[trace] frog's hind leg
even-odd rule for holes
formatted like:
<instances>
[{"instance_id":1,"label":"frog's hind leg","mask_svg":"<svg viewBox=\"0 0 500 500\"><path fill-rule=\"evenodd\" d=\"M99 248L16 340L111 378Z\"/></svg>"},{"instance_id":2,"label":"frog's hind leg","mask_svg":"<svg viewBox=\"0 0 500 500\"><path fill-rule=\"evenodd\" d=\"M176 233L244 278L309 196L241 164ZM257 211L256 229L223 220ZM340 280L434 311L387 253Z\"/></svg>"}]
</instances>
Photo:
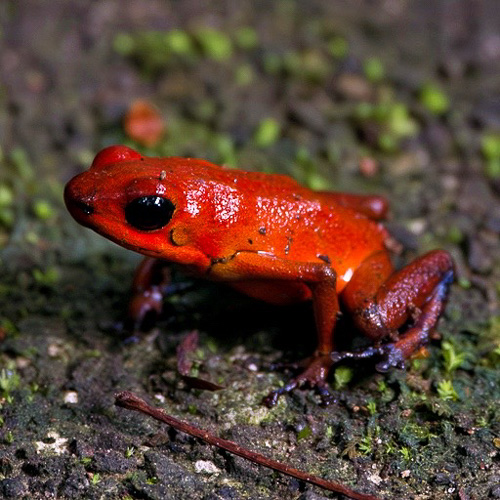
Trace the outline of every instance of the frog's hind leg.
<instances>
[{"instance_id":1,"label":"frog's hind leg","mask_svg":"<svg viewBox=\"0 0 500 500\"><path fill-rule=\"evenodd\" d=\"M386 218L389 207L388 201L384 197L375 195L361 195L348 193L324 191L316 193L319 198L327 202L332 202L361 213L370 219L378 221Z\"/></svg>"},{"instance_id":2,"label":"frog's hind leg","mask_svg":"<svg viewBox=\"0 0 500 500\"><path fill-rule=\"evenodd\" d=\"M375 346L358 353L334 353L332 356L335 362L346 358L360 358L381 355L383 359L377 366L378 371L386 371L392 366L401 366L405 360L428 342L431 333L444 309L454 275L454 266L451 256L444 250L435 250L422 256L395 273L386 252L376 254L366 260L354 274L342 294L342 300L346 309L351 315L356 325L364 334L375 342ZM413 322L403 334L399 335L399 329ZM388 338L394 341L380 345L381 341Z\"/></svg>"}]
</instances>

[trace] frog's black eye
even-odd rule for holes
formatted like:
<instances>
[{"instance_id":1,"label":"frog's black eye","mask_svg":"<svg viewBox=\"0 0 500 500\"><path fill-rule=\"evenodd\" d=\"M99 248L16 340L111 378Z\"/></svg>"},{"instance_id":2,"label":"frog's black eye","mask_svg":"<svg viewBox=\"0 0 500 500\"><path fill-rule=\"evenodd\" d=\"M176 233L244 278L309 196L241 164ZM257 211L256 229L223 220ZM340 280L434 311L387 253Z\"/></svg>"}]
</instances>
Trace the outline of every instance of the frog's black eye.
<instances>
[{"instance_id":1,"label":"frog's black eye","mask_svg":"<svg viewBox=\"0 0 500 500\"><path fill-rule=\"evenodd\" d=\"M154 195L141 197L132 200L125 208L125 217L128 223L139 230L146 231L150 231L162 228L171 220L175 207L171 201L166 198Z\"/></svg>"}]
</instances>

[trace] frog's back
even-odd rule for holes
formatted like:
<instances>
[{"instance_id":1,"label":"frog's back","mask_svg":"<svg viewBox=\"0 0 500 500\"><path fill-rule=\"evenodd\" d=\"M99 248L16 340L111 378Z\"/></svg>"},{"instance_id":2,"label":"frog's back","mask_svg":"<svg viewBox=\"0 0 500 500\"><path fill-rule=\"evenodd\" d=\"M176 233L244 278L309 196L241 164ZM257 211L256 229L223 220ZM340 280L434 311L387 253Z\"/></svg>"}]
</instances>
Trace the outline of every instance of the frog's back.
<instances>
[{"instance_id":1,"label":"frog's back","mask_svg":"<svg viewBox=\"0 0 500 500\"><path fill-rule=\"evenodd\" d=\"M224 203L233 196L238 200L238 210L225 220L225 237L219 231L210 241L221 241L221 247L230 253L239 251L260 252L279 258L296 262L310 262L330 265L338 274L338 292L342 290L357 267L369 256L384 249L387 233L381 224L352 209L335 203L335 199L327 193L318 193L298 184L295 180L281 175L219 169L220 176L211 177L210 182L219 182L212 194L212 200L216 199L219 191L224 193ZM220 201L214 209L216 213L220 208Z\"/></svg>"},{"instance_id":2,"label":"frog's back","mask_svg":"<svg viewBox=\"0 0 500 500\"><path fill-rule=\"evenodd\" d=\"M210 171L203 173L204 183L210 184L210 199L213 205L213 219L219 223L213 226L215 231L226 230L226 239L219 233L211 241L224 240L222 247L236 251L260 251L285 259L300 262L320 262L330 264L340 276L351 273L368 256L383 249L387 233L381 224L354 210L336 203L333 197L324 192L318 193L303 186L288 176L228 169L210 165ZM234 211L229 214L230 208Z\"/></svg>"}]
</instances>

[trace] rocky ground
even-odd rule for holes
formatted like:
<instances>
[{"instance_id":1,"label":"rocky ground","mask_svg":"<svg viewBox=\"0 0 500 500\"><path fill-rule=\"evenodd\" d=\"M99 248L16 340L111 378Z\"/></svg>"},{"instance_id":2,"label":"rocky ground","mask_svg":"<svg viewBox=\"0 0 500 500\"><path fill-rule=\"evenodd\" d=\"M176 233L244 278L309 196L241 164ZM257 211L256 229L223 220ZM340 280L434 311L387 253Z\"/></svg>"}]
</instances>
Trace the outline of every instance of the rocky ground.
<instances>
[{"instance_id":1,"label":"rocky ground","mask_svg":"<svg viewBox=\"0 0 500 500\"><path fill-rule=\"evenodd\" d=\"M499 437L500 281L500 95L500 13L494 0L417 2L382 0L291 1L152 1L4 0L0 5L0 406L0 498L189 498L198 499L336 498L333 494L261 468L114 405L115 392L131 390L171 414L293 466L386 499L500 498ZM269 369L272 362L300 360L314 349L311 307L275 308L237 295L233 291L173 274L177 289L165 302L165 318L134 343L120 326L126 308L130 280L138 258L74 223L61 202L63 186L72 176L88 167L98 149L113 143L126 143L150 155L198 156L227 165L285 173L314 188L385 194L392 202L388 228L404 249L395 259L400 265L432 248L446 248L456 260L457 276L448 306L427 358L410 361L405 369L378 375L370 362L340 365L329 378L337 402L324 409L312 390L297 391L270 410L261 404L262 397L290 375ZM226 387L217 393L190 389L177 373L176 345L194 328L201 333L194 366L200 375ZM124 126L123 117L139 97L157 108L166 128L160 139L143 145ZM338 327L341 346L359 345L345 316Z\"/></svg>"}]
</instances>

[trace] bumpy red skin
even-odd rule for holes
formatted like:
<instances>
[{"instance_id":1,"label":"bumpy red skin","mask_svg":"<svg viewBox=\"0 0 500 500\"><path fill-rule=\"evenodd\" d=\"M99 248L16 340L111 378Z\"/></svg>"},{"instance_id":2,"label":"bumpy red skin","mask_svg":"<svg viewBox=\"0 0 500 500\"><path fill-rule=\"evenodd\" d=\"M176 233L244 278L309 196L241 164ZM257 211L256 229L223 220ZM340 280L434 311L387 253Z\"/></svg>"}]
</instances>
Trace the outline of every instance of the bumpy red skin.
<instances>
[{"instance_id":1,"label":"bumpy red skin","mask_svg":"<svg viewBox=\"0 0 500 500\"><path fill-rule=\"evenodd\" d=\"M444 308L453 274L453 262L448 252L437 250L426 254L395 273L386 246L388 235L379 221L386 215L387 202L379 196L363 196L329 192L314 192L285 176L226 169L199 159L183 158L148 158L124 146L110 146L97 155L90 169L71 180L66 187L65 198L68 209L77 221L121 245L155 259L176 263L193 275L216 281L222 281L251 296L276 304L285 304L312 299L318 337L318 347L305 371L283 389L272 394L265 402L272 405L280 394L306 382L325 393L325 379L333 362L348 357L382 356L383 360L377 367L382 370L396 366L426 343ZM134 199L152 195L168 198L175 207L172 218L164 227L150 231L141 231L129 224L125 217L125 207ZM340 300L343 310L351 315L360 331L374 341L374 346L361 353L336 353L334 349L334 331ZM162 282L152 285L151 272L159 264L147 260L135 280L136 299L135 314L141 317L148 309L160 311ZM415 322L400 335L399 330L410 320Z\"/></svg>"}]
</instances>

